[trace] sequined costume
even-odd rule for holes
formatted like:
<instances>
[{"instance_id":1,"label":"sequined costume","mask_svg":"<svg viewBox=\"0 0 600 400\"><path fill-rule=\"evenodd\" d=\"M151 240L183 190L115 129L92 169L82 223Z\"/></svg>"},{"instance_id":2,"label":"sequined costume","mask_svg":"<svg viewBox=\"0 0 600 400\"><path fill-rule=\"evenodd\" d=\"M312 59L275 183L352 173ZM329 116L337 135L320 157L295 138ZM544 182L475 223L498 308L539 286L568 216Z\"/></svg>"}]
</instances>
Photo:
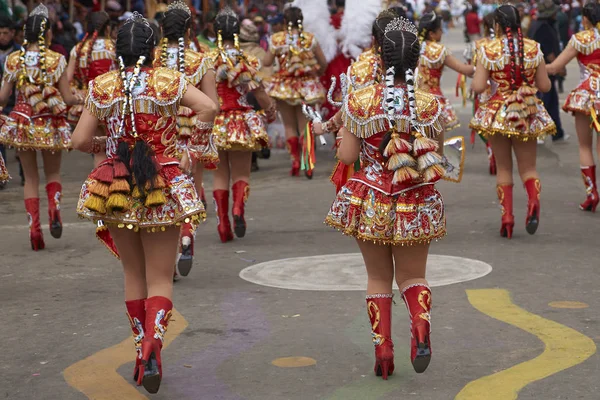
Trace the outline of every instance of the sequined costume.
<instances>
[{"instance_id":1,"label":"sequined costume","mask_svg":"<svg viewBox=\"0 0 600 400\"><path fill-rule=\"evenodd\" d=\"M440 194L433 185L445 173L439 167L428 162L435 158L433 148L419 152L417 143L433 140L420 136L413 136L407 104L408 100L405 86L396 86L394 90L399 101L396 105L394 117L400 137L396 139L406 151L401 156L403 167L396 170L391 170L379 147L390 126L386 112L385 95L386 87L382 84L376 84L355 92L349 95L343 107L343 124L348 131L361 139L361 169L354 174L338 193L326 219L325 223L352 237L381 244L398 245L408 245L428 242L442 237L446 234L444 204ZM418 128L429 138L433 138L443 132L442 108L436 97L417 90L416 100ZM404 178L397 178L399 174L407 173Z\"/></svg>"},{"instance_id":2,"label":"sequined costume","mask_svg":"<svg viewBox=\"0 0 600 400\"><path fill-rule=\"evenodd\" d=\"M422 44L420 61L418 69L418 80L417 87L421 90L428 92L436 96L442 106L443 110L442 114L445 128L445 131L450 131L461 126L455 111L450 102L443 94L441 90L441 78L445 64L445 60L449 53L446 47L438 42L430 41L426 41Z\"/></svg>"},{"instance_id":3,"label":"sequined costume","mask_svg":"<svg viewBox=\"0 0 600 400\"><path fill-rule=\"evenodd\" d=\"M600 104L596 104L600 99L600 34L597 29L590 29L578 33L572 36L568 44L578 52L577 57L580 70L580 83L568 96L563 106L564 111L572 113L582 113L586 115L590 115L593 109L600 114Z\"/></svg>"},{"instance_id":4,"label":"sequined costume","mask_svg":"<svg viewBox=\"0 0 600 400\"><path fill-rule=\"evenodd\" d=\"M66 150L71 147L71 129L66 120L65 116L66 106L57 88L58 82L66 67L66 61L63 55L47 49L45 53L45 83L42 78L42 69L40 53L36 51L26 51L22 59L19 51L11 53L6 60L4 71L3 84L10 83L15 83L16 103L0 132L0 142L21 150L42 150L57 151Z\"/></svg>"},{"instance_id":5,"label":"sequined costume","mask_svg":"<svg viewBox=\"0 0 600 400\"><path fill-rule=\"evenodd\" d=\"M192 110L186 107L180 106L177 119L178 131L188 135L195 130L193 137L197 139L192 145L194 148L193 154L197 156L197 162L200 162L206 169L214 169L219 162L218 153L211 133L197 129L195 116ZM201 90L201 82L207 72L213 68L212 60L205 54L201 54L188 48L185 52L183 60L185 66L183 71L189 83ZM178 47L169 47L161 49L157 47L154 54L154 67L158 67L162 66L174 70L179 70ZM175 157L180 158L182 155L180 151Z\"/></svg>"},{"instance_id":6,"label":"sequined costume","mask_svg":"<svg viewBox=\"0 0 600 400\"><path fill-rule=\"evenodd\" d=\"M484 45L479 51L479 62L490 71L490 80L498 84L497 90L487 102L479 107L470 123L470 128L485 136L499 134L524 140L533 139L548 134L555 134L556 126L540 100L536 96L537 90L533 84L537 68L543 59L543 54L538 43L532 40L524 39L524 63L525 77L518 74L515 80L518 90L511 90L511 75L510 54L508 41L505 37L495 39ZM515 39L515 48L519 47Z\"/></svg>"},{"instance_id":7,"label":"sequined costume","mask_svg":"<svg viewBox=\"0 0 600 400\"><path fill-rule=\"evenodd\" d=\"M77 207L78 216L96 221L103 220L105 224L135 230L143 228L153 231L186 222L204 219L205 211L196 191L193 181L181 171L176 157L177 135L177 115L180 101L188 85L184 75L166 68L142 68L139 80L133 91L133 106L138 140L145 140L154 152L153 158L161 168L152 188L147 187L143 194L133 181L130 186L126 179L130 174L114 152L121 140L132 146L135 140L130 135L121 136L122 107L126 100L123 83L118 71L112 71L97 78L90 83L85 105L91 113L106 124L108 136L107 145L107 159L92 171L82 187ZM132 132L130 113L125 119L123 132ZM129 75L132 69L127 69Z\"/></svg>"},{"instance_id":8,"label":"sequined costume","mask_svg":"<svg viewBox=\"0 0 600 400\"><path fill-rule=\"evenodd\" d=\"M260 61L254 57L235 49L217 49L210 54L217 73L217 90L219 97L220 111L214 122L213 135L216 147L220 150L229 151L256 151L268 145L269 139L266 128L267 123L264 111L255 111L247 101L246 96L249 92L258 88L263 84L257 74L260 67Z\"/></svg>"},{"instance_id":9,"label":"sequined costume","mask_svg":"<svg viewBox=\"0 0 600 400\"><path fill-rule=\"evenodd\" d=\"M476 106L475 111L479 106L479 105L488 101L491 97L497 88L497 83L493 80L485 91L477 96ZM477 66L478 56L479 52L481 48L491 41L492 39L486 37L478 40L473 44L472 57L471 61L473 66Z\"/></svg>"},{"instance_id":10,"label":"sequined costume","mask_svg":"<svg viewBox=\"0 0 600 400\"><path fill-rule=\"evenodd\" d=\"M71 82L73 94L79 93L84 98L88 89L88 82L103 74L112 70L116 69L116 52L115 43L110 39L92 37L81 42L71 50L70 57L76 60L76 68L73 82ZM70 123L76 124L83 110L83 105L76 105L68 108L67 118Z\"/></svg>"},{"instance_id":11,"label":"sequined costume","mask_svg":"<svg viewBox=\"0 0 600 400\"><path fill-rule=\"evenodd\" d=\"M303 40L297 35L291 35L286 32L278 32L271 37L269 50L275 55L279 63L279 69L268 82L266 88L267 92L271 97L294 106L304 103L313 104L324 102L326 96L325 89L321 83L317 74L320 68L313 51L318 44L313 35L307 32L303 33Z\"/></svg>"},{"instance_id":12,"label":"sequined costume","mask_svg":"<svg viewBox=\"0 0 600 400\"><path fill-rule=\"evenodd\" d=\"M0 184L6 183L6 182L11 178L6 167L2 154L0 154Z\"/></svg>"}]
</instances>

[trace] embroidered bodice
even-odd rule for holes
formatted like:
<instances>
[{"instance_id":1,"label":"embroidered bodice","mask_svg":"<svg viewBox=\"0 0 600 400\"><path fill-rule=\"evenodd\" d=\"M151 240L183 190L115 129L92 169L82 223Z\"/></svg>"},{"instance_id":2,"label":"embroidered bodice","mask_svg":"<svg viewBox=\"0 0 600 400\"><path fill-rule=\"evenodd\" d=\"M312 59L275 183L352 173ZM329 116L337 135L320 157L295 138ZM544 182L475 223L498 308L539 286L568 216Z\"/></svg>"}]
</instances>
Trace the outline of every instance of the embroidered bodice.
<instances>
[{"instance_id":1,"label":"embroidered bodice","mask_svg":"<svg viewBox=\"0 0 600 400\"><path fill-rule=\"evenodd\" d=\"M498 84L497 93L506 96L512 93L511 84L511 57L508 44L508 39L502 37L490 41L482 46L479 50L479 60L484 67L490 71L490 79ZM517 87L525 86L532 87L535 79L535 75L537 68L543 60L543 54L538 43L529 39L524 39L524 76L521 76L520 69L517 68L515 80ZM519 50L516 39L514 43L515 52Z\"/></svg>"},{"instance_id":2,"label":"embroidered bodice","mask_svg":"<svg viewBox=\"0 0 600 400\"><path fill-rule=\"evenodd\" d=\"M142 68L139 80L133 91L133 105L135 112L135 127L139 138L146 141L155 152L157 159L160 163L172 161L169 149L174 148L177 134L177 126L176 119L179 105L187 87L187 82L185 76L176 71L165 68ZM112 71L98 77L90 82L88 94L85 105L91 113L106 124L109 138L107 146L107 155L113 156L119 141L125 141L132 145L135 140L130 134L132 121L128 111L123 116L123 106L126 100L123 82L118 71ZM125 118L124 129L125 134L121 136L120 128L123 117ZM132 73L132 67L126 71L129 77Z\"/></svg>"},{"instance_id":3,"label":"embroidered bodice","mask_svg":"<svg viewBox=\"0 0 600 400\"><path fill-rule=\"evenodd\" d=\"M80 82L81 87L85 89L89 81L104 73L117 68L116 59L116 49L115 44L111 39L99 38L94 41L93 46L91 39L81 42L71 50L70 57L76 59L79 67L76 71L76 77ZM89 64L92 64L91 69Z\"/></svg>"},{"instance_id":4,"label":"embroidered bodice","mask_svg":"<svg viewBox=\"0 0 600 400\"><path fill-rule=\"evenodd\" d=\"M228 49L221 51L217 49L210 53L210 57L216 70L217 90L219 97L221 112L237 110L248 110L253 108L247 101L246 95L251 91L257 88L262 84L258 73L261 67L260 61L255 57L235 49Z\"/></svg>"},{"instance_id":5,"label":"embroidered bodice","mask_svg":"<svg viewBox=\"0 0 600 400\"><path fill-rule=\"evenodd\" d=\"M422 44L420 61L419 64L418 87L424 90L431 88L439 88L443 69L448 52L447 48L443 45L437 42L427 41Z\"/></svg>"},{"instance_id":6,"label":"embroidered bodice","mask_svg":"<svg viewBox=\"0 0 600 400\"><path fill-rule=\"evenodd\" d=\"M40 85L42 83L40 59L40 53L37 51L25 51L24 60L26 67L26 74L24 74L20 57L20 51L15 51L8 56L5 62L3 82L9 82L16 83L22 78L24 84ZM47 86L56 86L65 69L67 64L64 56L56 52L50 50L46 50L45 55L45 65L46 69L45 76ZM22 90L17 88L17 96Z\"/></svg>"},{"instance_id":7,"label":"embroidered bodice","mask_svg":"<svg viewBox=\"0 0 600 400\"><path fill-rule=\"evenodd\" d=\"M200 83L206 72L213 68L211 59L207 56L191 49L187 48L184 54L184 73L189 83L196 87L200 88ZM155 48L153 66L156 68L163 66L172 70L179 71L179 66L178 47L168 47L166 53L166 60L163 60L162 50L159 46Z\"/></svg>"},{"instance_id":8,"label":"embroidered bodice","mask_svg":"<svg viewBox=\"0 0 600 400\"><path fill-rule=\"evenodd\" d=\"M580 69L580 78L581 82L589 78L592 73L597 77L600 75L600 34L597 29L588 29L580 32L572 36L569 43L578 53L577 57Z\"/></svg>"},{"instance_id":9,"label":"embroidered bodice","mask_svg":"<svg viewBox=\"0 0 600 400\"><path fill-rule=\"evenodd\" d=\"M284 77L296 77L311 76L315 74L320 68L314 54L314 51L318 44L316 38L311 33L303 32L304 40L297 34L290 35L286 32L278 32L271 36L269 50L275 55L279 62L280 68L276 75Z\"/></svg>"}]
</instances>

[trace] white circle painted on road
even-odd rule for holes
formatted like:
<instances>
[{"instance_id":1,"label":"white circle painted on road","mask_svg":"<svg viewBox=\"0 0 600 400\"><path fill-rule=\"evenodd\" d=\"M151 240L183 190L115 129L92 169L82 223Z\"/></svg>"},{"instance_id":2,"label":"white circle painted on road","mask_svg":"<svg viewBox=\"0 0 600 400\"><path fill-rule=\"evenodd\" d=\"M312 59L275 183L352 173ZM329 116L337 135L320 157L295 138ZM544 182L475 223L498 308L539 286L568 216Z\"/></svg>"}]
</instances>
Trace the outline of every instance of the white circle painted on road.
<instances>
[{"instance_id":1,"label":"white circle painted on road","mask_svg":"<svg viewBox=\"0 0 600 400\"><path fill-rule=\"evenodd\" d=\"M333 291L366 291L367 276L362 257L360 253L324 255L273 260L248 267L240 272L240 277L245 280L259 285L273 287L296 290ZM478 260L459 257L440 255L429 255L427 265L427 279L431 286L443 286L477 279L489 274L492 270L491 265Z\"/></svg>"}]
</instances>

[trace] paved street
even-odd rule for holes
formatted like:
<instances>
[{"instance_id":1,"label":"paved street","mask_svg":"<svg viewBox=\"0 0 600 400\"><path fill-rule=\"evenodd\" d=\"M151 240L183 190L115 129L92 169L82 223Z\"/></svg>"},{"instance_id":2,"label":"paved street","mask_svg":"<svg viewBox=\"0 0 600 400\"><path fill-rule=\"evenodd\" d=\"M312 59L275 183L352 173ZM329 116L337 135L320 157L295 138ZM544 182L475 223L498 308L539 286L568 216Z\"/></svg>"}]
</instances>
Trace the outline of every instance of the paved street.
<instances>
[{"instance_id":1,"label":"paved street","mask_svg":"<svg viewBox=\"0 0 600 400\"><path fill-rule=\"evenodd\" d=\"M41 212L47 250L31 252L18 172L12 150L6 162L14 180L0 194L0 317L3 327L0 348L0 399L19 400L139 399L220 400L324 400L419 399L424 400L599 399L597 375L600 365L595 343L600 340L598 272L600 215L580 212L577 205L584 199L572 116L561 115L570 139L566 144L539 146L538 164L543 187L540 229L534 237L525 232L526 196L515 171L515 234L511 241L499 237L500 213L496 197L495 178L488 175L486 148L480 140L468 148L465 173L461 184L439 184L447 209L448 237L432 245L430 267L433 290L433 360L427 372L417 376L410 364L408 316L398 295L392 312L397 370L386 383L373 375L374 356L364 298L364 272L355 242L322 224L335 193L328 179L333 165L333 151L320 149L314 180L288 177L289 159L280 149L268 160L259 160L261 170L252 176L252 191L247 206L248 236L223 245L218 240L214 210L210 207L207 222L198 230L195 266L188 278L174 284L176 312L168 333L169 343L163 353L164 379L159 394L151 396L131 385L134 352L123 302L121 265L94 238L94 225L77 217L75 210L79 189L92 164L91 156L75 152L64 155L63 238L55 241L48 233L44 193ZM463 127L456 132L467 138L471 106L463 108L453 92L457 74L446 70L443 87L457 107ZM454 30L445 40L458 57L463 50L462 33ZM578 83L577 65L571 64L565 90L569 91ZM207 197L211 197L211 175L206 176Z\"/></svg>"}]
</instances>

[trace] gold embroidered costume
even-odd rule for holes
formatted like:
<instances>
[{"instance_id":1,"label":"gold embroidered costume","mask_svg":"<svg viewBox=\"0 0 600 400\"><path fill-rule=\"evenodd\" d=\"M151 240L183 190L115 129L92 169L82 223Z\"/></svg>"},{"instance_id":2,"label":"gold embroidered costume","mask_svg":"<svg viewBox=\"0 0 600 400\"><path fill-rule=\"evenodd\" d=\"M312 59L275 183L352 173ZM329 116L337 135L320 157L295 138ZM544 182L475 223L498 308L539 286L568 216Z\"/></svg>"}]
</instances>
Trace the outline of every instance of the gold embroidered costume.
<instances>
[{"instance_id":1,"label":"gold embroidered costume","mask_svg":"<svg viewBox=\"0 0 600 400\"><path fill-rule=\"evenodd\" d=\"M484 45L479 52L479 60L483 67L490 71L490 79L498 85L496 91L486 103L481 105L475 114L469 127L486 136L497 134L518 138L522 140L534 139L547 134L555 134L556 126L540 100L536 96L537 90L534 85L535 75L537 68L543 59L543 55L537 42L528 39L524 39L524 76L517 75L515 81L516 87L514 91L511 85L511 60L506 38L498 38Z\"/></svg>"},{"instance_id":2,"label":"gold embroidered costume","mask_svg":"<svg viewBox=\"0 0 600 400\"><path fill-rule=\"evenodd\" d=\"M5 183L11 178L6 167L2 154L0 154L0 184L3 183Z\"/></svg>"}]
</instances>

